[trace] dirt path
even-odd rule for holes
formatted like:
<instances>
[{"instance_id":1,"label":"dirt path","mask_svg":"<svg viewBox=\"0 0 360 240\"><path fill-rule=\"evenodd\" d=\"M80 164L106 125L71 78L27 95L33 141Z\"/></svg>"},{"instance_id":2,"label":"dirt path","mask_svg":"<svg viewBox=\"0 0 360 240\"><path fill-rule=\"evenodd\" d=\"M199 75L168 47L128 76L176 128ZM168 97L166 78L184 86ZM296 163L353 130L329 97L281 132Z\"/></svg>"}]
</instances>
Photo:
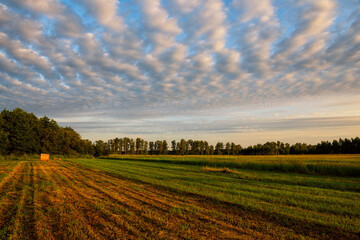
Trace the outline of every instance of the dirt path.
<instances>
[{"instance_id":1,"label":"dirt path","mask_svg":"<svg viewBox=\"0 0 360 240\"><path fill-rule=\"evenodd\" d=\"M297 228L287 224L282 224L268 217L253 213L230 204L218 202L192 194L181 193L149 184L127 179L94 169L85 168L73 163L58 161L54 162L24 161L17 165L9 175L0 182L0 239L151 239L298 239L302 237ZM304 239L323 238L312 233ZM330 237L323 235L324 240Z\"/></svg>"}]
</instances>

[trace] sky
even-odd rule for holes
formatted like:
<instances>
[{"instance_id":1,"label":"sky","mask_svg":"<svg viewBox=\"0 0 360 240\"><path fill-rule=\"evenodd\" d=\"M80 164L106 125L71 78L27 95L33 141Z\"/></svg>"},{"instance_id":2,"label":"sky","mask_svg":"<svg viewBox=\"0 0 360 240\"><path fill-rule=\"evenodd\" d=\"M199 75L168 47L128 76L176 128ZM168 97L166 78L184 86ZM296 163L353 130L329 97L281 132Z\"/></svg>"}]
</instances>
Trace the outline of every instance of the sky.
<instances>
[{"instance_id":1,"label":"sky","mask_svg":"<svg viewBox=\"0 0 360 240\"><path fill-rule=\"evenodd\" d=\"M93 140L105 140L117 137L141 137L150 141L161 139L172 140L188 139L208 141L213 144L219 141L234 142L243 146L274 141L316 143L320 141L360 136L360 0L354 0L180 0L15 0L0 0L0 107L8 109L21 108L40 117L45 115L56 120L62 126L72 126L83 138Z\"/></svg>"}]
</instances>

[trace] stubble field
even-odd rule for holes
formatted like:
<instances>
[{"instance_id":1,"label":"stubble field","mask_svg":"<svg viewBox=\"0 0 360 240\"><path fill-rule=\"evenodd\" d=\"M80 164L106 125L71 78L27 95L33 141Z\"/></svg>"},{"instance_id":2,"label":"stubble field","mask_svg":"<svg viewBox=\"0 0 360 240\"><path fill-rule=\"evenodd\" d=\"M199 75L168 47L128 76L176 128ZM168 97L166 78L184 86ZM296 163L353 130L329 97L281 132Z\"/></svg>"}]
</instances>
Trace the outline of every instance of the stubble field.
<instances>
[{"instance_id":1,"label":"stubble field","mask_svg":"<svg viewBox=\"0 0 360 240\"><path fill-rule=\"evenodd\" d=\"M360 177L359 173L360 155L320 156L252 157L225 157L117 156L111 156L105 159L70 159L45 162L36 160L24 160L0 161L0 239L360 239Z\"/></svg>"}]
</instances>

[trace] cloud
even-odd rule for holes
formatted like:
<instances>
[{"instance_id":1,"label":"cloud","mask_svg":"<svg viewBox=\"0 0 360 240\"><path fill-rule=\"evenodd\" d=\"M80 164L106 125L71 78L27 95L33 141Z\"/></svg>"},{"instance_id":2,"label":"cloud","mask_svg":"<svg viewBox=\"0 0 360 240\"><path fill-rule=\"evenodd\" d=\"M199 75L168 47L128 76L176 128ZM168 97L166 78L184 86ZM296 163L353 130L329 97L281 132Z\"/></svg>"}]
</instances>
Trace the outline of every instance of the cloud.
<instances>
[{"instance_id":1,"label":"cloud","mask_svg":"<svg viewBox=\"0 0 360 240\"><path fill-rule=\"evenodd\" d=\"M273 78L272 67L273 63L272 62L271 56L274 43L280 35L279 25L279 21L275 14L275 8L270 0L262 1L239 0L232 1L231 7L233 7L239 15L239 20L240 24L233 28L234 33L237 37L237 47L242 54L242 58L241 65L243 69L252 74L258 78Z\"/></svg>"},{"instance_id":2,"label":"cloud","mask_svg":"<svg viewBox=\"0 0 360 240\"><path fill-rule=\"evenodd\" d=\"M233 7L241 11L241 15L240 18L241 22L247 22L253 20L254 18L258 19L262 23L268 22L273 20L275 14L274 12L274 8L271 0L259 0L255 1L243 0L234 0L232 3L231 7Z\"/></svg>"},{"instance_id":3,"label":"cloud","mask_svg":"<svg viewBox=\"0 0 360 240\"><path fill-rule=\"evenodd\" d=\"M11 74L16 74L18 72L17 69L17 65L3 54L3 53L0 52L0 69L5 72L7 72Z\"/></svg>"},{"instance_id":4,"label":"cloud","mask_svg":"<svg viewBox=\"0 0 360 240\"><path fill-rule=\"evenodd\" d=\"M143 118L156 122L163 117L177 117L166 130L173 131L172 124L180 131L184 128L191 132L191 123L198 126L193 131L210 128L215 132L230 131L240 132L242 128L232 128L229 122L222 127L221 120L197 125L202 119L198 113L205 111L223 112L221 116L226 118L246 107L251 111L260 106L275 106L311 99L315 102L319 97L358 96L360 85L360 6L351 0L286 1L214 0L172 0L168 1L152 0L122 1L108 0L70 1L48 0L4 0L0 5L0 105L13 107L22 106L29 111L76 115L100 112L107 116L115 116L119 119L139 120ZM281 118L282 114L277 111L270 114L278 113L277 124L292 128L290 123ZM179 116L185 116L196 119L184 124ZM251 125L253 129L262 128L263 124ZM238 110L227 110L234 105ZM320 110L321 106L308 106Z\"/></svg>"},{"instance_id":5,"label":"cloud","mask_svg":"<svg viewBox=\"0 0 360 240\"><path fill-rule=\"evenodd\" d=\"M32 66L36 67L39 71L50 72L51 72L51 65L45 57L40 55L35 51L31 49L27 48L19 41L10 40L5 33L0 32L0 46L6 50L8 54L9 54L15 59L19 62L23 63L23 64Z\"/></svg>"},{"instance_id":6,"label":"cloud","mask_svg":"<svg viewBox=\"0 0 360 240\"><path fill-rule=\"evenodd\" d=\"M22 17L20 15L13 12L6 6L0 3L0 26L3 32L5 31L12 36L20 38L28 42L35 42L41 37L42 31L42 23L34 20L30 18Z\"/></svg>"},{"instance_id":7,"label":"cloud","mask_svg":"<svg viewBox=\"0 0 360 240\"><path fill-rule=\"evenodd\" d=\"M112 29L112 30L119 31L122 29L123 25L123 21L121 17L117 15L117 11L118 9L116 0L82 0L81 2L89 13L102 25Z\"/></svg>"},{"instance_id":8,"label":"cloud","mask_svg":"<svg viewBox=\"0 0 360 240\"><path fill-rule=\"evenodd\" d=\"M56 0L49 0L45 1L37 0L14 0L8 1L4 1L11 6L22 9L29 12L30 14L35 15L35 19L43 15L47 17L56 21L55 26L57 36L58 35L68 37L76 37L84 31L84 28L81 22L80 17L73 12L72 9L68 8L67 6Z\"/></svg>"},{"instance_id":9,"label":"cloud","mask_svg":"<svg viewBox=\"0 0 360 240\"><path fill-rule=\"evenodd\" d=\"M295 4L297 15L297 22L295 30L292 32L291 36L282 40L279 44L279 53L281 58L288 57L292 54L296 53L302 46L306 48L305 44L318 44L317 42L324 44L324 40L326 40L329 28L333 22L335 18L336 8L336 2L333 0L320 0L318 1L302 1ZM308 56L313 54L317 51L310 51L304 56ZM323 45L322 47L314 49L322 49L326 46ZM302 56L303 52L302 50L298 55Z\"/></svg>"},{"instance_id":10,"label":"cloud","mask_svg":"<svg viewBox=\"0 0 360 240\"><path fill-rule=\"evenodd\" d=\"M219 0L201 0L197 1L192 1L189 3L186 1L173 1L176 6L184 11L178 12L173 9L171 9L176 16L180 17L185 16L179 23L185 35L185 41L189 44L196 44L195 47L198 51L203 51L206 49L217 52L225 48L226 42L227 27L226 22L226 15L223 2Z\"/></svg>"},{"instance_id":11,"label":"cloud","mask_svg":"<svg viewBox=\"0 0 360 240\"><path fill-rule=\"evenodd\" d=\"M11 6L13 6L22 8L26 8L34 12L41 13L43 13L51 15L56 15L61 14L63 10L63 6L60 5L58 1L54 0L49 0L45 1L39 0L13 0L9 1L4 1Z\"/></svg>"},{"instance_id":12,"label":"cloud","mask_svg":"<svg viewBox=\"0 0 360 240\"><path fill-rule=\"evenodd\" d=\"M148 41L149 46L154 54L158 54L175 44L175 37L181 33L181 29L178 27L177 22L175 18L169 16L165 9L161 5L160 0L138 0L140 10L143 15L143 27L139 30L146 33L145 40Z\"/></svg>"}]
</instances>

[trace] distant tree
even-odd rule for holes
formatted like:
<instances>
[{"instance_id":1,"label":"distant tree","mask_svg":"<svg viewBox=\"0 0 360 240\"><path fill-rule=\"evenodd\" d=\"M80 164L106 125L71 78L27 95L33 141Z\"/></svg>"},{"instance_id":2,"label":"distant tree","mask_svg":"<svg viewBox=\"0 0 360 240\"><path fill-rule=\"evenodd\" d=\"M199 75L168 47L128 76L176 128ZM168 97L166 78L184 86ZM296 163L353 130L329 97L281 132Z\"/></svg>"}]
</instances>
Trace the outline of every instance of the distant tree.
<instances>
[{"instance_id":1,"label":"distant tree","mask_svg":"<svg viewBox=\"0 0 360 240\"><path fill-rule=\"evenodd\" d=\"M209 150L210 155L214 155L215 151L214 146L212 145L210 145Z\"/></svg>"},{"instance_id":2,"label":"distant tree","mask_svg":"<svg viewBox=\"0 0 360 240\"><path fill-rule=\"evenodd\" d=\"M114 148L113 139L111 139L107 141L109 150L110 153L114 153Z\"/></svg>"},{"instance_id":3,"label":"distant tree","mask_svg":"<svg viewBox=\"0 0 360 240\"><path fill-rule=\"evenodd\" d=\"M222 142L218 142L215 147L215 153L218 155L222 155L223 145L223 143Z\"/></svg>"},{"instance_id":4,"label":"distant tree","mask_svg":"<svg viewBox=\"0 0 360 240\"><path fill-rule=\"evenodd\" d=\"M155 152L158 154L163 154L163 142L159 140L158 139L155 143Z\"/></svg>"},{"instance_id":5,"label":"distant tree","mask_svg":"<svg viewBox=\"0 0 360 240\"><path fill-rule=\"evenodd\" d=\"M231 145L230 150L230 154L233 155L237 155L236 151L236 147L235 143L232 142Z\"/></svg>"},{"instance_id":6,"label":"distant tree","mask_svg":"<svg viewBox=\"0 0 360 240\"><path fill-rule=\"evenodd\" d=\"M360 139L359 137L355 137L357 138L352 139L353 149L354 149L353 153L360 153Z\"/></svg>"},{"instance_id":7,"label":"distant tree","mask_svg":"<svg viewBox=\"0 0 360 240\"><path fill-rule=\"evenodd\" d=\"M286 143L284 148L285 154L288 154L286 155L290 154L290 150L291 148L289 143Z\"/></svg>"},{"instance_id":8,"label":"distant tree","mask_svg":"<svg viewBox=\"0 0 360 240\"><path fill-rule=\"evenodd\" d=\"M177 145L175 140L172 140L171 145L172 150L172 154L174 154L175 156L176 152L176 145Z\"/></svg>"},{"instance_id":9,"label":"distant tree","mask_svg":"<svg viewBox=\"0 0 360 240\"><path fill-rule=\"evenodd\" d=\"M186 144L185 153L187 154L191 154L192 147L193 141L194 140L190 139L188 140L187 140Z\"/></svg>"},{"instance_id":10,"label":"distant tree","mask_svg":"<svg viewBox=\"0 0 360 240\"><path fill-rule=\"evenodd\" d=\"M144 154L147 155L148 155L148 143L146 140L144 143Z\"/></svg>"},{"instance_id":11,"label":"distant tree","mask_svg":"<svg viewBox=\"0 0 360 240\"><path fill-rule=\"evenodd\" d=\"M109 151L109 148L108 144L101 140L99 140L95 142L94 150L95 150L94 156L97 157L104 156L109 154L108 149Z\"/></svg>"},{"instance_id":12,"label":"distant tree","mask_svg":"<svg viewBox=\"0 0 360 240\"><path fill-rule=\"evenodd\" d=\"M123 141L124 149L124 153L127 154L129 153L130 149L130 139L128 137L124 137Z\"/></svg>"},{"instance_id":13,"label":"distant tree","mask_svg":"<svg viewBox=\"0 0 360 240\"><path fill-rule=\"evenodd\" d=\"M166 140L163 140L162 145L163 150L162 148L162 154L167 155L168 153L168 144Z\"/></svg>"},{"instance_id":14,"label":"distant tree","mask_svg":"<svg viewBox=\"0 0 360 240\"><path fill-rule=\"evenodd\" d=\"M341 148L338 141L337 140L333 140L332 145L332 152L336 154L342 153L341 152Z\"/></svg>"},{"instance_id":15,"label":"distant tree","mask_svg":"<svg viewBox=\"0 0 360 240\"><path fill-rule=\"evenodd\" d=\"M242 149L241 145L235 145L235 155L240 155L242 150Z\"/></svg>"},{"instance_id":16,"label":"distant tree","mask_svg":"<svg viewBox=\"0 0 360 240\"><path fill-rule=\"evenodd\" d=\"M135 143L133 139L130 139L129 144L130 150L130 154L132 154L132 156L135 152Z\"/></svg>"},{"instance_id":17,"label":"distant tree","mask_svg":"<svg viewBox=\"0 0 360 240\"><path fill-rule=\"evenodd\" d=\"M151 156L152 155L154 154L155 146L154 142L151 141L149 144L150 152Z\"/></svg>"},{"instance_id":18,"label":"distant tree","mask_svg":"<svg viewBox=\"0 0 360 240\"><path fill-rule=\"evenodd\" d=\"M227 155L230 155L231 150L231 146L230 142L227 142L225 145L225 151Z\"/></svg>"},{"instance_id":19,"label":"distant tree","mask_svg":"<svg viewBox=\"0 0 360 240\"><path fill-rule=\"evenodd\" d=\"M201 154L200 151L201 153L200 146L200 141L196 140L194 140L192 146L192 154L196 155Z\"/></svg>"},{"instance_id":20,"label":"distant tree","mask_svg":"<svg viewBox=\"0 0 360 240\"><path fill-rule=\"evenodd\" d=\"M119 154L119 146L120 140L117 136L113 141L114 145L114 152L115 154Z\"/></svg>"},{"instance_id":21,"label":"distant tree","mask_svg":"<svg viewBox=\"0 0 360 240\"><path fill-rule=\"evenodd\" d=\"M141 147L140 145L141 153L141 154L145 154L145 140L143 139L141 139L141 144L140 142Z\"/></svg>"},{"instance_id":22,"label":"distant tree","mask_svg":"<svg viewBox=\"0 0 360 240\"><path fill-rule=\"evenodd\" d=\"M119 140L119 154L122 154L123 153L124 145L124 141L121 137Z\"/></svg>"},{"instance_id":23,"label":"distant tree","mask_svg":"<svg viewBox=\"0 0 360 240\"><path fill-rule=\"evenodd\" d=\"M187 146L187 142L183 139L181 139L180 142L180 155L184 155L186 152Z\"/></svg>"},{"instance_id":24,"label":"distant tree","mask_svg":"<svg viewBox=\"0 0 360 240\"><path fill-rule=\"evenodd\" d=\"M136 147L136 154L140 154L141 146L141 139L140 138L136 138L136 145L135 143Z\"/></svg>"},{"instance_id":25,"label":"distant tree","mask_svg":"<svg viewBox=\"0 0 360 240\"><path fill-rule=\"evenodd\" d=\"M344 154L348 154L353 153L353 148L351 140L350 140L346 138L342 141L341 147L342 145L342 153Z\"/></svg>"},{"instance_id":26,"label":"distant tree","mask_svg":"<svg viewBox=\"0 0 360 240\"><path fill-rule=\"evenodd\" d=\"M210 155L210 149L209 145L207 141L204 141L204 145L205 155Z\"/></svg>"},{"instance_id":27,"label":"distant tree","mask_svg":"<svg viewBox=\"0 0 360 240\"><path fill-rule=\"evenodd\" d=\"M83 151L82 154L93 155L95 154L93 153L95 153L93 144L90 140L86 139L84 140L82 140L81 143Z\"/></svg>"},{"instance_id":28,"label":"distant tree","mask_svg":"<svg viewBox=\"0 0 360 240\"><path fill-rule=\"evenodd\" d=\"M180 142L177 142L176 145L176 154L180 154Z\"/></svg>"},{"instance_id":29,"label":"distant tree","mask_svg":"<svg viewBox=\"0 0 360 240\"><path fill-rule=\"evenodd\" d=\"M201 140L199 144L199 150L201 155L203 155L205 152L205 145L204 141Z\"/></svg>"}]
</instances>

